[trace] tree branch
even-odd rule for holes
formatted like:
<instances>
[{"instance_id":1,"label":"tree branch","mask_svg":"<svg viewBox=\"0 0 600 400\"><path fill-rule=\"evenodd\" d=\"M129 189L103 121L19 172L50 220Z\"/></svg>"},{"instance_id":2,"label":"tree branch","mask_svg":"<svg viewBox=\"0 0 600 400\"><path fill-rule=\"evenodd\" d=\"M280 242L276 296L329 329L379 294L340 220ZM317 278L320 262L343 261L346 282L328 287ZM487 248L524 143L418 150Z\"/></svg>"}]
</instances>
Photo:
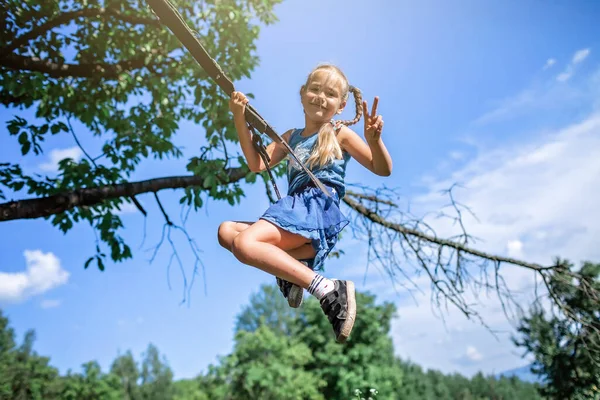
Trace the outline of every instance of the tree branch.
<instances>
[{"instance_id":1,"label":"tree branch","mask_svg":"<svg viewBox=\"0 0 600 400\"><path fill-rule=\"evenodd\" d=\"M481 258L496 262L500 262L507 263L527 268L536 271L549 270L553 267L546 267L536 264L526 262L512 258L493 255L471 248L459 243L445 239L426 234L420 231L387 221L378 214L368 209L350 197L356 195L352 192L347 190L347 196L343 200L346 204L363 216L373 222L395 231L404 235L408 235L437 245L450 248Z\"/></svg>"},{"instance_id":2,"label":"tree branch","mask_svg":"<svg viewBox=\"0 0 600 400\"><path fill-rule=\"evenodd\" d=\"M10 54L0 59L0 66L16 70L25 70L37 72L41 72L55 78L74 77L84 77L89 78L100 75L105 78L112 79L117 78L119 74L127 71L139 69L152 63L146 62L146 57L142 57L137 59L128 60L113 64L105 63L89 63L77 64L57 63L35 57L27 57L14 54ZM152 51L157 53L157 50Z\"/></svg>"},{"instance_id":3,"label":"tree branch","mask_svg":"<svg viewBox=\"0 0 600 400\"><path fill-rule=\"evenodd\" d=\"M0 204L0 222L21 219L32 219L51 216L77 207L88 206L93 206L107 200L123 197L132 197L139 194L158 191L166 189L176 189L197 186L207 190L209 188L204 186L204 176L177 176L158 178L142 181L88 188L62 193L56 195L40 198L15 201ZM221 184L227 184L241 180L246 176L247 170L242 167L225 169L228 179L220 181Z\"/></svg>"},{"instance_id":4,"label":"tree branch","mask_svg":"<svg viewBox=\"0 0 600 400\"><path fill-rule=\"evenodd\" d=\"M52 29L59 26L81 17L93 18L94 17L105 17L109 16L133 24L151 25L161 27L160 22L156 19L140 17L122 14L116 10L101 8L97 9L91 8L68 12L63 13L39 26L19 36L0 51L0 55L4 56L11 53L16 49L27 44L31 40L41 36Z\"/></svg>"}]
</instances>

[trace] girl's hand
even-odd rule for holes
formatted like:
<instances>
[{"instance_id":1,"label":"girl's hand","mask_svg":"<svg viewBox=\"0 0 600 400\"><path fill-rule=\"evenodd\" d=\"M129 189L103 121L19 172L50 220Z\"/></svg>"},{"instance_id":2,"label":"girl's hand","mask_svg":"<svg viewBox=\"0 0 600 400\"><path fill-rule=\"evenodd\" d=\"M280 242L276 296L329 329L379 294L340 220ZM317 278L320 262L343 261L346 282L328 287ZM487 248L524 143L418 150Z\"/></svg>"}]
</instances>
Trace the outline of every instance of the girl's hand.
<instances>
[{"instance_id":1,"label":"girl's hand","mask_svg":"<svg viewBox=\"0 0 600 400\"><path fill-rule=\"evenodd\" d=\"M229 104L229 108L234 115L239 114L243 115L245 111L245 107L248 102L247 98L242 92L233 91L231 97Z\"/></svg>"},{"instance_id":2,"label":"girl's hand","mask_svg":"<svg viewBox=\"0 0 600 400\"><path fill-rule=\"evenodd\" d=\"M382 132L383 126L383 122L382 115L376 115L379 98L376 96L374 100L371 113L369 114L366 101L363 101L364 127L364 135L367 142L377 142L380 138Z\"/></svg>"}]
</instances>

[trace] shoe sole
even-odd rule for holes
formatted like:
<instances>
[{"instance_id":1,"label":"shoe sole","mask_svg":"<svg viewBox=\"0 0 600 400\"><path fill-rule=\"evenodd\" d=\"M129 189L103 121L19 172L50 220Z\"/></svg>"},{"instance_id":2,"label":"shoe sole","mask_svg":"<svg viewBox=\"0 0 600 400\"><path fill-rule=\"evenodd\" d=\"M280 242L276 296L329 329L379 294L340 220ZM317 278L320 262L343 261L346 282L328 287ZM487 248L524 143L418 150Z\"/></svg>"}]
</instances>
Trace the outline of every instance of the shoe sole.
<instances>
[{"instance_id":1,"label":"shoe sole","mask_svg":"<svg viewBox=\"0 0 600 400\"><path fill-rule=\"evenodd\" d=\"M339 343L345 343L349 336L353 328L356 316L356 310L355 287L353 281L346 281L346 285L347 307L348 307L347 314L348 314L346 319L340 330L340 333L336 340Z\"/></svg>"},{"instance_id":2,"label":"shoe sole","mask_svg":"<svg viewBox=\"0 0 600 400\"><path fill-rule=\"evenodd\" d=\"M292 285L288 294L287 298L289 306L293 308L298 308L302 305L303 299L303 288L300 287L296 285Z\"/></svg>"}]
</instances>

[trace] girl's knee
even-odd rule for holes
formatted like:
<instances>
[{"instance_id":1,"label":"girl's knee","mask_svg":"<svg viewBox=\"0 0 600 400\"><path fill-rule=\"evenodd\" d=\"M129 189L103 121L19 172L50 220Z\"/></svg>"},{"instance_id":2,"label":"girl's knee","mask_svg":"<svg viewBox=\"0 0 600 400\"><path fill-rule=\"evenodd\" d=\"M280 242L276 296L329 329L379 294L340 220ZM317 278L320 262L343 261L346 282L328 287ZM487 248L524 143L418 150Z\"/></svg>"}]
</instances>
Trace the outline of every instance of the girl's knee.
<instances>
[{"instance_id":1,"label":"girl's knee","mask_svg":"<svg viewBox=\"0 0 600 400\"><path fill-rule=\"evenodd\" d=\"M240 262L244 263L248 263L252 249L252 245L254 241L250 235L245 234L243 232L234 237L232 243L231 250L234 255Z\"/></svg>"},{"instance_id":2,"label":"girl's knee","mask_svg":"<svg viewBox=\"0 0 600 400\"><path fill-rule=\"evenodd\" d=\"M230 249L232 243L231 243L234 237L235 230L234 228L235 222L229 221L225 221L220 224L218 230L218 240L220 245L226 249Z\"/></svg>"}]
</instances>

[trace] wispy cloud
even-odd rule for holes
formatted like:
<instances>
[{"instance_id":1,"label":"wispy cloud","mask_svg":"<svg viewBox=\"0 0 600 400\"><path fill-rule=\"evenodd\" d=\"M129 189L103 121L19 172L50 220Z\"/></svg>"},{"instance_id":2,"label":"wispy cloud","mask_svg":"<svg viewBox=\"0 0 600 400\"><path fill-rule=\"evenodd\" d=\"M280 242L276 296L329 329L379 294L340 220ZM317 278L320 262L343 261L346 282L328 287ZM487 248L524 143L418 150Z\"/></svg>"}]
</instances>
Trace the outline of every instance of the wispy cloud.
<instances>
[{"instance_id":1,"label":"wispy cloud","mask_svg":"<svg viewBox=\"0 0 600 400\"><path fill-rule=\"evenodd\" d=\"M559 83L552 77L550 81L536 83L502 102L472 125L471 144L476 152L465 157L457 168L429 175L426 185L426 193L411 202L413 213L437 211L449 200L441 192L458 182L462 185L453 192L456 200L470 207L478 219L465 214L463 219L469 234L481 239L474 246L481 250L545 264L551 263L554 256L566 257L578 265L582 260L600 260L600 251L595 240L600 234L600 226L596 223L600 218L600 187L596 184L600 179L600 111L597 107L600 96L598 86L600 72L596 71L589 79ZM432 292L427 278L418 277L417 282L422 291L396 301L399 318L393 322L394 343L399 354L426 367L469 374L481 370L489 372L505 370L524 362L510 340L515 323L507 318L497 297L493 295L466 293L466 302L475 305L487 324L498 333L495 337L483 327L466 319L462 313L453 307L439 309L432 305ZM534 118L543 122L553 110L573 110L577 118L570 117L559 124L541 125L529 135L517 137L496 146L482 145L478 129L493 129L499 137ZM526 307L533 297L534 274L522 268L504 265L501 271L508 287L517 293L522 306ZM427 218L427 222L442 237L451 237L458 232L452 221ZM581 63L590 53L585 51L574 53L571 63Z\"/></svg>"},{"instance_id":2,"label":"wispy cloud","mask_svg":"<svg viewBox=\"0 0 600 400\"><path fill-rule=\"evenodd\" d=\"M70 147L72 148L60 149L55 149L51 151L49 156L49 160L45 163L40 164L39 168L43 171L50 172L54 172L58 171L58 166L60 161L67 158L70 158L77 162L80 160L83 154L79 147Z\"/></svg>"},{"instance_id":3,"label":"wispy cloud","mask_svg":"<svg viewBox=\"0 0 600 400\"><path fill-rule=\"evenodd\" d=\"M459 357L456 358L455 361L457 364L464 365L472 365L477 364L483 360L483 356L481 352L477 348L473 346L467 346L465 353Z\"/></svg>"},{"instance_id":4,"label":"wispy cloud","mask_svg":"<svg viewBox=\"0 0 600 400\"><path fill-rule=\"evenodd\" d=\"M527 87L515 94L494 102L492 109L475 119L472 123L473 129L476 129L503 121L510 121L537 113L548 113L554 111L574 110L584 105L590 105L593 98L598 98L597 94L600 89L600 84L597 79L589 79L578 87L564 84L574 75L577 66L583 62L591 52L590 48L576 51L564 71L553 79L548 81L536 79ZM551 59L546 62L545 69L551 66L556 62Z\"/></svg>"},{"instance_id":5,"label":"wispy cloud","mask_svg":"<svg viewBox=\"0 0 600 400\"><path fill-rule=\"evenodd\" d=\"M556 63L556 59L552 58L549 58L546 62L543 68L545 70L552 67Z\"/></svg>"},{"instance_id":6,"label":"wispy cloud","mask_svg":"<svg viewBox=\"0 0 600 400\"><path fill-rule=\"evenodd\" d=\"M25 250L24 255L26 262L26 269L22 272L0 272L0 302L9 302L11 303L23 301L30 297L47 292L52 289L65 284L68 280L70 274L62 268L60 261L52 252L44 253L39 250Z\"/></svg>"},{"instance_id":7,"label":"wispy cloud","mask_svg":"<svg viewBox=\"0 0 600 400\"><path fill-rule=\"evenodd\" d=\"M590 49L588 48L577 51L572 58L572 63L575 64L577 64L583 61L588 57L590 53Z\"/></svg>"},{"instance_id":8,"label":"wispy cloud","mask_svg":"<svg viewBox=\"0 0 600 400\"><path fill-rule=\"evenodd\" d=\"M557 75L556 80L560 82L565 82L571 78L575 72L577 65L584 61L588 57L590 53L590 48L585 48L587 49L582 49L575 52L570 62L567 66L564 71Z\"/></svg>"},{"instance_id":9,"label":"wispy cloud","mask_svg":"<svg viewBox=\"0 0 600 400\"><path fill-rule=\"evenodd\" d=\"M446 200L439 195L439 191L449 187L455 182L460 182L464 189L458 188L455 193L462 203L468 205L477 216L478 220L466 215L465 222L471 234L486 240L480 245L485 249L516 255L540 262L549 262L552 257L557 255L573 257L579 259L590 256L600 256L600 249L593 245L593 237L600 237L600 228L594 222L600 220L600 212L595 205L600 201L600 187L595 184L600 178L600 113L595 113L582 120L557 131L548 132L536 140L525 141L509 146L482 152L464 167L455 171L446 178L430 184L430 192L417 200L426 208L438 207ZM457 232L450 226L430 221L438 226L438 233L448 237Z\"/></svg>"}]
</instances>

